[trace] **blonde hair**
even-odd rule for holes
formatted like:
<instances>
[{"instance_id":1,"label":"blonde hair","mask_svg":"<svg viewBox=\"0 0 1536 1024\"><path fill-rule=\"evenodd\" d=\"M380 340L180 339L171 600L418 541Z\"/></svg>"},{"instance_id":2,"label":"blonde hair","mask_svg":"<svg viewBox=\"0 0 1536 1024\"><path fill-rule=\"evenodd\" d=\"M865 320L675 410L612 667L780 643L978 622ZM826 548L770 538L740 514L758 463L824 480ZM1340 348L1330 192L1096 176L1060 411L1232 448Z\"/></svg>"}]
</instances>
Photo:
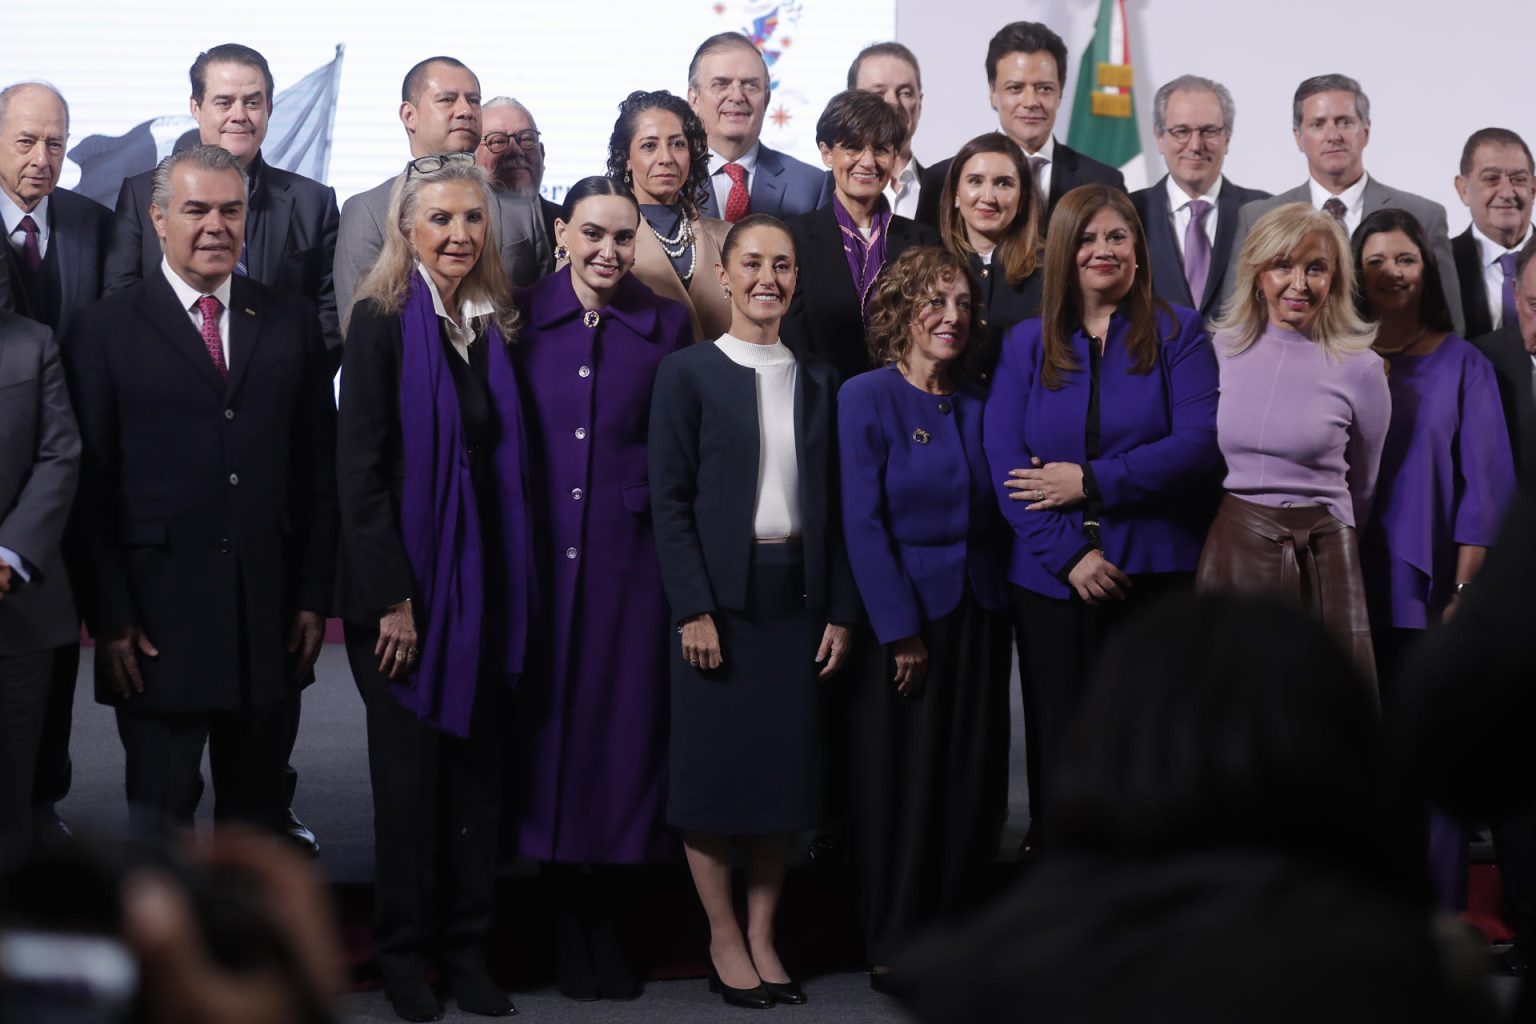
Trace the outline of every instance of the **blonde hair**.
<instances>
[{"instance_id":1,"label":"blonde hair","mask_svg":"<svg viewBox=\"0 0 1536 1024\"><path fill-rule=\"evenodd\" d=\"M1330 251L1334 272L1329 291L1306 334L1331 357L1369 349L1375 338L1376 326L1362 318L1357 310L1354 262L1347 236L1333 216L1302 202L1279 206L1259 219L1250 231L1239 256L1232 293L1213 328L1233 356L1249 349L1269 324L1268 307L1259 283L1259 276L1276 261L1298 250L1309 238L1319 237Z\"/></svg>"},{"instance_id":2,"label":"blonde hair","mask_svg":"<svg viewBox=\"0 0 1536 1024\"><path fill-rule=\"evenodd\" d=\"M519 313L511 300L510 287L500 257L496 236L496 201L489 188L486 172L472 164L452 161L429 173L404 172L391 187L388 218L380 254L357 288L354 304L370 298L387 314L400 313L418 261L408 236L416 215L421 189L428 185L458 181L474 182L482 194L486 213L486 234L479 260L459 284L457 295L459 302L481 300L490 303L494 309L493 318L507 344L515 340L519 326ZM351 309L344 312L343 331L350 318Z\"/></svg>"}]
</instances>

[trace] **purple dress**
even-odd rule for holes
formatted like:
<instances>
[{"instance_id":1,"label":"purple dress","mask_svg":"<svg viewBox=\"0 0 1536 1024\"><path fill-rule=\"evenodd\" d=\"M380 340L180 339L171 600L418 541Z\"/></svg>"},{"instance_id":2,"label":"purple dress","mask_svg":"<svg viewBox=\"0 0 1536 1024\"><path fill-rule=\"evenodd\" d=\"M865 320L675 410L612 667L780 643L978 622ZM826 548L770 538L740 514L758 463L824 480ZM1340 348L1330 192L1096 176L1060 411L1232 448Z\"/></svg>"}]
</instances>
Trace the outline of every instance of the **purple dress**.
<instances>
[{"instance_id":1,"label":"purple dress","mask_svg":"<svg viewBox=\"0 0 1536 1024\"><path fill-rule=\"evenodd\" d=\"M1393 410L1381 460L1373 515L1362 536L1361 557L1375 629L1423 629L1438 619L1454 589L1458 545L1491 546L1514 487L1514 464L1492 364L1473 345L1453 334L1426 356L1391 358L1388 379Z\"/></svg>"},{"instance_id":2,"label":"purple dress","mask_svg":"<svg viewBox=\"0 0 1536 1024\"><path fill-rule=\"evenodd\" d=\"M515 295L524 323L515 351L520 360L535 512L535 547L540 564L538 613L529 640L529 665L515 695L510 805L520 856L569 863L638 863L674 857L677 842L663 820L667 790L669 651L673 638L651 523L646 447L653 380L661 359L693 341L688 312L682 304L657 296L631 275L622 280L612 304L599 310L597 327L587 327L567 267Z\"/></svg>"}]
</instances>

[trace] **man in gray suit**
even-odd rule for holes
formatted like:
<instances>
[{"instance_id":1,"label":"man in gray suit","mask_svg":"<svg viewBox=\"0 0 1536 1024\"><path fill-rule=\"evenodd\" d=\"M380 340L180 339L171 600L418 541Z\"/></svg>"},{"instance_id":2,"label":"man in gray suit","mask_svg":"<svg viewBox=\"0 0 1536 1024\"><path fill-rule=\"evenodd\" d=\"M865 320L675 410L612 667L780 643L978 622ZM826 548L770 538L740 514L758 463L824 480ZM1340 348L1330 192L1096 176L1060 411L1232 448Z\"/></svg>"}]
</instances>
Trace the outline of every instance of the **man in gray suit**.
<instances>
[{"instance_id":1,"label":"man in gray suit","mask_svg":"<svg viewBox=\"0 0 1536 1024\"><path fill-rule=\"evenodd\" d=\"M49 327L0 309L0 390L7 398L0 405L0 860L26 850L32 843L34 778L56 651L77 638L79 625L59 545L76 489L81 448L58 348Z\"/></svg>"},{"instance_id":2,"label":"man in gray suit","mask_svg":"<svg viewBox=\"0 0 1536 1024\"><path fill-rule=\"evenodd\" d=\"M1430 243L1456 331L1465 334L1462 306L1443 206L1425 198L1391 188L1366 174L1362 155L1370 136L1370 103L1357 81L1339 73L1305 79L1297 88L1293 98L1293 131L1298 149L1306 155L1310 177L1306 183L1268 199L1249 203L1241 209L1230 261L1225 294L1230 294L1236 264L1248 231L1258 219L1276 207L1301 201L1333 215L1350 234L1365 216L1379 209L1399 208L1413 215L1420 223Z\"/></svg>"},{"instance_id":3,"label":"man in gray suit","mask_svg":"<svg viewBox=\"0 0 1536 1024\"><path fill-rule=\"evenodd\" d=\"M830 176L823 171L764 145L759 141L771 94L771 76L759 50L740 32L723 32L706 39L696 51L688 69L688 102L705 126L710 149L709 182L703 214L733 222L750 213L762 213L782 219L815 210L831 200Z\"/></svg>"},{"instance_id":4,"label":"man in gray suit","mask_svg":"<svg viewBox=\"0 0 1536 1024\"><path fill-rule=\"evenodd\" d=\"M436 55L418 63L404 77L399 115L408 137L412 159L455 153L474 153L481 140L481 92L478 77L458 59ZM357 285L373 264L381 249L391 189L398 177L398 173L368 191L350 197L342 208L334 271L336 294L343 322L348 318ZM502 190L494 194L498 208L497 241L508 277L514 286L530 285L541 276L551 257L539 223L539 210L531 198Z\"/></svg>"}]
</instances>

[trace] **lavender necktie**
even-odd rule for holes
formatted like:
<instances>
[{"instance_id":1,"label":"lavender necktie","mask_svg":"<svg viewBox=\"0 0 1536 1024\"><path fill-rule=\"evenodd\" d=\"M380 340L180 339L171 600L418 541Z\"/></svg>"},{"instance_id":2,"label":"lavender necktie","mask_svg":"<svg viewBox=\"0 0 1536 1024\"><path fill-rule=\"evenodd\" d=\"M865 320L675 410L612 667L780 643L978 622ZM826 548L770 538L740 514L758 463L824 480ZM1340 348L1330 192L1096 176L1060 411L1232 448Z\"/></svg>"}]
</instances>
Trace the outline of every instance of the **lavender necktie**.
<instances>
[{"instance_id":1,"label":"lavender necktie","mask_svg":"<svg viewBox=\"0 0 1536 1024\"><path fill-rule=\"evenodd\" d=\"M1497 261L1503 273L1503 280L1500 287L1502 318L1501 325L1507 327L1517 324L1515 288L1516 266L1518 253L1511 251L1499 256Z\"/></svg>"},{"instance_id":2,"label":"lavender necktie","mask_svg":"<svg viewBox=\"0 0 1536 1024\"><path fill-rule=\"evenodd\" d=\"M1212 253L1209 238L1205 230L1205 218L1212 205L1207 200L1195 199L1186 203L1191 215L1184 235L1184 272L1193 306L1197 309L1201 306L1209 274Z\"/></svg>"}]
</instances>

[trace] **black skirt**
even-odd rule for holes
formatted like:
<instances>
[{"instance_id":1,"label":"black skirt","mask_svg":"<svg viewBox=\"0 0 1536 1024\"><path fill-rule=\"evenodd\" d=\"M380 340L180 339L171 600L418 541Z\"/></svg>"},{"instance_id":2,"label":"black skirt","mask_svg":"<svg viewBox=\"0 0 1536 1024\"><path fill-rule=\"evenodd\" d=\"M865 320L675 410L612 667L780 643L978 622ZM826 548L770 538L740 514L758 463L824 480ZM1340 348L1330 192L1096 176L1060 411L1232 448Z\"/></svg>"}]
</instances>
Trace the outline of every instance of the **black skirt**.
<instances>
[{"instance_id":1,"label":"black skirt","mask_svg":"<svg viewBox=\"0 0 1536 1024\"><path fill-rule=\"evenodd\" d=\"M848 685L849 793L847 814L867 956L871 963L886 964L919 929L969 909L978 894L979 869L995 851L1006 796L1010 724L1010 624L1008 611L988 611L968 593L955 611L921 629L930 659L921 689L907 697L896 692L892 651L866 631L861 671Z\"/></svg>"},{"instance_id":2,"label":"black skirt","mask_svg":"<svg viewBox=\"0 0 1536 1024\"><path fill-rule=\"evenodd\" d=\"M806 609L803 548L798 542L753 545L746 610L717 610L713 616L720 635L723 664L714 672L694 668L683 659L680 642L674 638L671 660L671 715L670 780L667 821L681 830L734 835L766 835L815 829L822 815L822 723L815 656L827 621L825 614Z\"/></svg>"}]
</instances>

